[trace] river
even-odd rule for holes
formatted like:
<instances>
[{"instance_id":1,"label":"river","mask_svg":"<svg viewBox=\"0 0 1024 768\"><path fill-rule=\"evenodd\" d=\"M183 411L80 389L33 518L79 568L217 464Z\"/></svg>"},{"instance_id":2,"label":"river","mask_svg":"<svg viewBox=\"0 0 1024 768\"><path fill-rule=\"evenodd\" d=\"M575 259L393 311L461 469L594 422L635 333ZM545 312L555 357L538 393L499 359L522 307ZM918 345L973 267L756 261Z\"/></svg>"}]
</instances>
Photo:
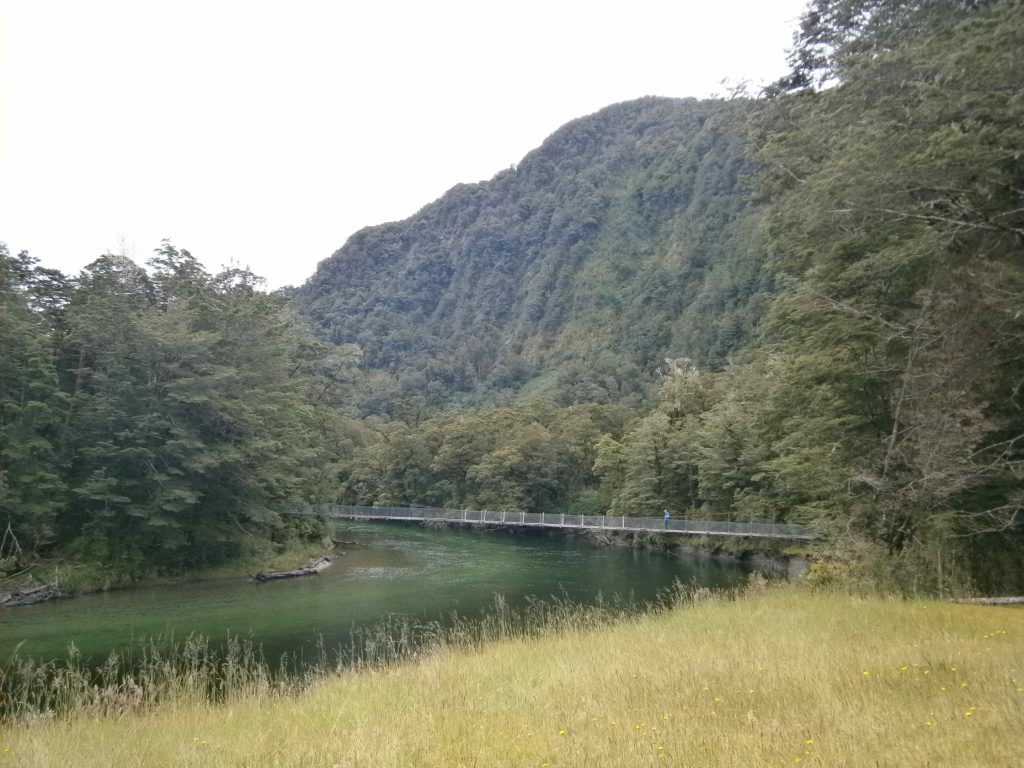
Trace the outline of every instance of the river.
<instances>
[{"instance_id":1,"label":"river","mask_svg":"<svg viewBox=\"0 0 1024 768\"><path fill-rule=\"evenodd\" d=\"M85 660L96 664L112 651L131 647L144 638L181 638L196 632L215 640L231 635L250 639L262 646L268 661L286 652L294 657L311 653L320 637L328 649L344 645L355 628L369 626L393 616L426 621L440 620L454 612L471 617L493 605L498 594L514 607L530 598L558 597L582 603L617 597L648 601L677 581L711 587L726 587L737 583L748 571L740 564L714 558L673 556L656 551L622 548L600 548L570 536L502 533L384 523L338 523L335 538L362 542L318 576L258 584L243 578L226 578L108 592L0 612L0 664L17 649L18 656L42 659L63 658L72 642Z\"/></svg>"}]
</instances>

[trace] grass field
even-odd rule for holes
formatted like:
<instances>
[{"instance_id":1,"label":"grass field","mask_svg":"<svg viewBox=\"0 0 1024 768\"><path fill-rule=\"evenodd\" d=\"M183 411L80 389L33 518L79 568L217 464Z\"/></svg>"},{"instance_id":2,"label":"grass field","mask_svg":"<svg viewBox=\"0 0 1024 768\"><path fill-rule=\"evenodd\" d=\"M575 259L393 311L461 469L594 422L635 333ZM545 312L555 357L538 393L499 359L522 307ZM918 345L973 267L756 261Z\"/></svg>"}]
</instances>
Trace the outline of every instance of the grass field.
<instances>
[{"instance_id":1,"label":"grass field","mask_svg":"<svg viewBox=\"0 0 1024 768\"><path fill-rule=\"evenodd\" d=\"M1024 610L819 594L782 588L733 600L710 599L603 627L568 628L541 638L504 640L472 648L442 650L415 661L334 676L295 696L247 694L217 705L185 700L115 716L76 715L68 719L40 718L0 731L0 766L292 766L379 768L390 766L908 766L1024 766Z\"/></svg>"}]
</instances>

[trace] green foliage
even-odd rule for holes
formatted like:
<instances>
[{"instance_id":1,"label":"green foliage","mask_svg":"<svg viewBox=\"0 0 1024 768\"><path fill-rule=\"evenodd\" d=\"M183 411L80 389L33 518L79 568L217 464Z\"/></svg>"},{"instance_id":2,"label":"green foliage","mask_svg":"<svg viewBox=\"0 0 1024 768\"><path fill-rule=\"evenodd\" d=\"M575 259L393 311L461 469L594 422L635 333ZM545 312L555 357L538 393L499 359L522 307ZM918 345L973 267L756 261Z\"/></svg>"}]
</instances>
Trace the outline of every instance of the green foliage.
<instances>
[{"instance_id":1,"label":"green foliage","mask_svg":"<svg viewBox=\"0 0 1024 768\"><path fill-rule=\"evenodd\" d=\"M375 374L358 393L360 412L409 421L409 406L420 400L414 411L448 405L492 406L544 397L560 403L643 403L663 357L685 355L707 366L718 366L750 337L773 281L760 267L764 253L757 227L758 215L742 179L751 168L744 136L751 104L647 98L610 107L564 126L516 166L481 184L459 185L406 221L363 229L322 265L295 297L322 337L332 342L360 345L364 366Z\"/></svg>"},{"instance_id":2,"label":"green foliage","mask_svg":"<svg viewBox=\"0 0 1024 768\"><path fill-rule=\"evenodd\" d=\"M790 76L757 105L644 100L611 108L564 127L522 164L485 184L457 188L408 222L363 231L324 264L298 298L328 337L365 345L367 369L379 396L361 399L361 410L402 419L356 456L367 465L348 480L352 498L538 510L558 506L626 514L659 514L662 509L715 518L812 523L824 532L864 583L934 592L968 587L1007 588L1010 582L985 573L981 552L995 552L1017 574L1023 492L1024 271L1019 257L1024 231L1024 71L1019 64L1024 18L1019 3L891 2L887 0L814 0L801 23ZM542 396L557 404L618 403L632 406L632 417L567 451L552 426L553 410L507 407L422 419L440 404L507 406ZM741 176L757 164L763 207L755 209L742 194Z\"/></svg>"},{"instance_id":3,"label":"green foliage","mask_svg":"<svg viewBox=\"0 0 1024 768\"><path fill-rule=\"evenodd\" d=\"M701 300L690 301L695 253L673 260L696 230L664 228L686 208L687 174L678 165L657 189L676 188L666 208L646 208L656 189L644 185L635 217L601 219L601 235L566 285L576 298L555 322L545 301L521 294L513 312L536 307L514 326L521 334L512 346L534 373L522 391L548 393L557 402L645 402L635 387L657 363L662 385L657 406L628 425L596 434L582 481L570 493L532 490L525 478L547 483L569 465L539 430L525 430L499 410L455 418L433 443L422 477L438 472L447 484L434 498L535 510L555 501L627 514L656 514L663 508L711 517L812 523L828 533L865 580L890 587L938 591L967 588L966 573L983 589L1010 584L986 574L978 552L999 552L1008 565L1018 558L1024 469L1022 407L1024 270L1022 266L1024 150L1024 75L1015 52L1024 47L1021 5L992 2L941 14L943 3L900 4L824 1L815 3L801 46L821 45L816 78L834 86L816 93L811 79L759 107L754 134L766 206L760 232L752 219L716 219L710 202L700 215L719 224L721 250L700 279L706 292L719 271L738 302L711 309L719 340L733 331L738 345L725 350L695 332L710 324L691 321ZM631 244L631 260L602 261L604 238ZM763 241L771 252L772 281L744 249ZM660 356L673 349L696 350L694 362L663 363ZM768 305L753 344L748 325ZM535 329L557 329L538 344L528 336ZM766 291L774 282L784 286L769 303ZM479 267L465 266L465 277L483 274ZM469 433L458 438L460 419Z\"/></svg>"},{"instance_id":4,"label":"green foliage","mask_svg":"<svg viewBox=\"0 0 1024 768\"><path fill-rule=\"evenodd\" d=\"M359 503L655 515L663 510L711 518L810 523L829 536L836 566L820 566L812 577L916 591L1020 589L1024 489L1024 67L1024 6L1014 2L812 0L796 38L792 72L759 101L704 102L649 98L617 105L566 125L514 167L481 184L458 186L408 220L359 231L290 297L323 340L308 338L279 296L261 294L246 271L208 275L186 251L162 247L147 272L121 258L103 257L73 284L24 257L0 256L0 510L24 547L65 546L131 570L152 563L198 564L230 556L249 535L284 538L274 507L314 495ZM756 170L759 201L746 192Z\"/></svg>"},{"instance_id":5,"label":"green foliage","mask_svg":"<svg viewBox=\"0 0 1024 768\"><path fill-rule=\"evenodd\" d=\"M598 451L598 438L611 430L620 434L630 415L620 406L592 405L561 408L547 401L525 406L438 416L413 427L397 423L382 424L376 439L354 451L350 461L342 463L342 498L352 503L386 505L415 504L537 512L561 511L588 492L596 491L597 479L592 470ZM601 502L590 495L589 508L597 508Z\"/></svg>"},{"instance_id":6,"label":"green foliage","mask_svg":"<svg viewBox=\"0 0 1024 768\"><path fill-rule=\"evenodd\" d=\"M8 527L24 554L37 551L52 542L56 515L68 491L61 475L59 448L63 435L68 401L58 389L58 376L54 358L56 329L51 326L54 317L35 310L40 290L48 277L26 253L11 258L6 247L0 243L0 351L0 454L0 526ZM0 552L1 559L10 552Z\"/></svg>"},{"instance_id":7,"label":"green foliage","mask_svg":"<svg viewBox=\"0 0 1024 768\"><path fill-rule=\"evenodd\" d=\"M778 265L796 280L775 303L766 320L762 354L773 354L787 370L804 372L798 382L829 394L816 410L818 455L782 445L781 456L797 472L821 471L823 446L834 445L843 455L841 472L829 485L836 496L843 480L851 503L838 520L885 542L892 553L942 537L1011 529L1021 508L1021 401L1024 274L1019 256L1024 227L1021 181L1024 176L1024 72L1015 53L1024 43L1024 14L1019 4L992 3L954 24L945 19L877 55L846 57L839 87L790 99L767 113L761 156L769 168L764 181L774 200L768 221ZM826 503L827 486L814 495Z\"/></svg>"},{"instance_id":8,"label":"green foliage","mask_svg":"<svg viewBox=\"0 0 1024 768\"><path fill-rule=\"evenodd\" d=\"M888 35L875 25L861 55L853 36L845 41L835 88L786 96L767 103L758 118L758 156L763 165L762 187L769 199L765 220L772 265L785 288L772 301L756 339L731 367L714 375L677 365L663 388L661 404L618 443L602 442L599 468L613 483L613 505L688 505L694 514L812 523L827 533L859 580L887 588L939 592L969 589L1020 589L1024 460L1024 354L1024 269L1020 257L1024 226L1024 71L1015 52L1024 47L1024 11L1019 4L993 3L952 20L916 15L914 35ZM834 2L836 14L850 4Z\"/></svg>"},{"instance_id":9,"label":"green foliage","mask_svg":"<svg viewBox=\"0 0 1024 768\"><path fill-rule=\"evenodd\" d=\"M991 0L810 0L801 18L789 59L792 71L767 89L769 95L808 90L848 79L848 69L899 48L906 38L926 34L946 25L952 25L986 5L991 4Z\"/></svg>"},{"instance_id":10,"label":"green foliage","mask_svg":"<svg viewBox=\"0 0 1024 768\"><path fill-rule=\"evenodd\" d=\"M127 576L211 564L239 554L248 541L278 537L283 525L273 510L311 497L331 463L323 450L324 426L333 419L315 402L330 386L315 379L315 370L326 358L326 348L311 341L282 298L257 291L258 278L237 269L210 276L189 253L165 243L152 261L152 275L123 257L105 255L85 269L73 285L33 266L29 258L2 256L4 310L0 320L5 350L0 378L0 426L4 492L0 510L22 544L40 552L62 552L102 563ZM59 285L61 295L41 295Z\"/></svg>"}]
</instances>

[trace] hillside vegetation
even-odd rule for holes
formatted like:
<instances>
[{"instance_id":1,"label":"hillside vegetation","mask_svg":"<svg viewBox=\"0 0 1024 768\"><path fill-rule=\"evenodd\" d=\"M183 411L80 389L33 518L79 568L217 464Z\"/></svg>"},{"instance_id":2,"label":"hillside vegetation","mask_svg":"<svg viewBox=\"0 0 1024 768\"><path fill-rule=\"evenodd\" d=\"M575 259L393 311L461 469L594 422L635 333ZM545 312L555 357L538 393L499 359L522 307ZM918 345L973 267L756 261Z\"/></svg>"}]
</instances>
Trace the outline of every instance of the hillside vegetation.
<instances>
[{"instance_id":1,"label":"hillside vegetation","mask_svg":"<svg viewBox=\"0 0 1024 768\"><path fill-rule=\"evenodd\" d=\"M0 568L19 572L33 556L114 564L125 573L206 565L234 557L253 544L279 546L296 533L276 513L307 500L652 516L667 509L689 517L809 523L825 534L818 555L845 562L851 576L910 591L1024 590L1024 58L1024 5L1007 0L812 0L796 34L789 74L756 98L709 101L647 98L612 106L564 126L517 165L480 184L460 185L406 221L363 229L323 263L305 286L267 297L246 272L206 275L188 253L167 245L158 251L151 271L107 255L73 279L35 265L29 256L0 253L0 528Z\"/></svg>"},{"instance_id":2,"label":"hillside vegetation","mask_svg":"<svg viewBox=\"0 0 1024 768\"><path fill-rule=\"evenodd\" d=\"M476 402L493 401L498 392L528 385L562 402L637 401L666 355L687 357L716 368L750 336L772 279L760 269L764 256L746 177L752 167L745 135L752 103L647 98L612 106L562 127L517 165L482 183L459 185L406 221L363 229L328 259L298 292L296 298L323 337L335 343L358 343L375 390L360 401L363 414L391 415L410 397L437 406L467 393L477 393Z\"/></svg>"},{"instance_id":3,"label":"hillside vegetation","mask_svg":"<svg viewBox=\"0 0 1024 768\"><path fill-rule=\"evenodd\" d=\"M1015 52L1024 47L1024 12L1020 4L817 0L804 17L793 52L793 71L758 100L707 102L649 99L614 106L565 126L515 167L482 184L458 187L405 222L363 230L323 264L296 297L319 333L363 359L345 383L344 409L354 420L339 447L338 497L355 502L652 515L669 508L692 516L812 523L828 535L834 556L887 562L888 582L914 589L1021 589L1024 570L1024 261L1024 68Z\"/></svg>"}]
</instances>

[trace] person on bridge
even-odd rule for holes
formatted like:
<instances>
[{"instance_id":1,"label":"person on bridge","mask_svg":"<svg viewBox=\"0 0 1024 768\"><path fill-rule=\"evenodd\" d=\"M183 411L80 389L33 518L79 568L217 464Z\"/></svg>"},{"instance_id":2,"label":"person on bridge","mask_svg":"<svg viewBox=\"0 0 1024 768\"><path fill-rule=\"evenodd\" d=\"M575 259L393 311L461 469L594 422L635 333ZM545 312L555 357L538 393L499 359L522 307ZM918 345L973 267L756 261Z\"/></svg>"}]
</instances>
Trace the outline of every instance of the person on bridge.
<instances>
[{"instance_id":1,"label":"person on bridge","mask_svg":"<svg viewBox=\"0 0 1024 768\"><path fill-rule=\"evenodd\" d=\"M670 521L670 514L669 510L666 509L664 512L664 528L667 530L669 519Z\"/></svg>"}]
</instances>

